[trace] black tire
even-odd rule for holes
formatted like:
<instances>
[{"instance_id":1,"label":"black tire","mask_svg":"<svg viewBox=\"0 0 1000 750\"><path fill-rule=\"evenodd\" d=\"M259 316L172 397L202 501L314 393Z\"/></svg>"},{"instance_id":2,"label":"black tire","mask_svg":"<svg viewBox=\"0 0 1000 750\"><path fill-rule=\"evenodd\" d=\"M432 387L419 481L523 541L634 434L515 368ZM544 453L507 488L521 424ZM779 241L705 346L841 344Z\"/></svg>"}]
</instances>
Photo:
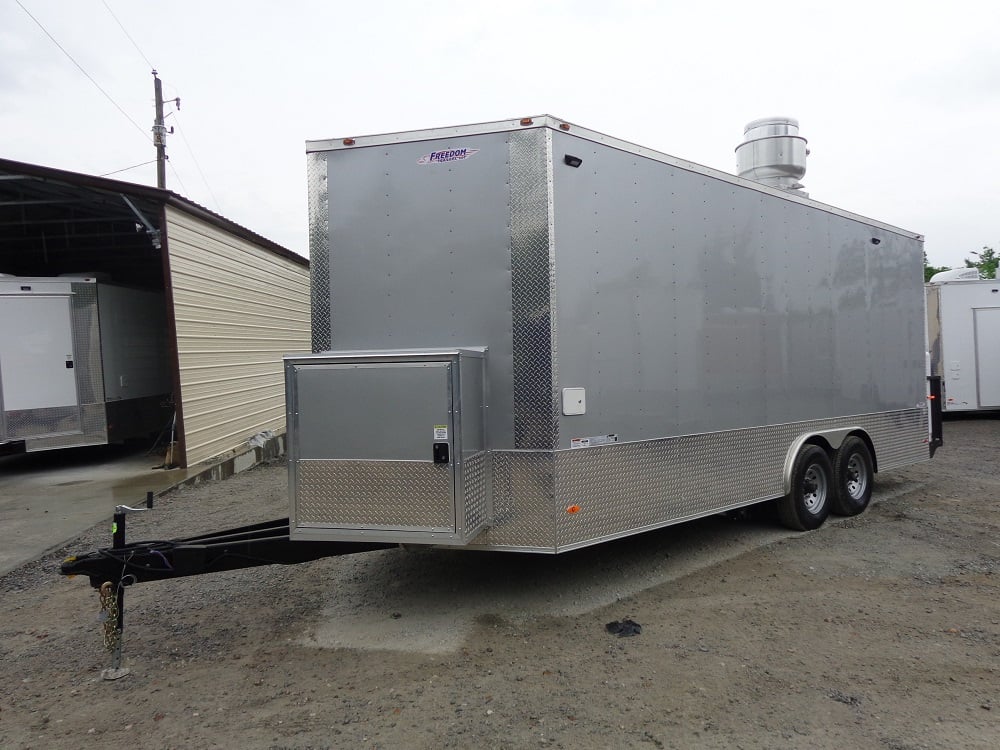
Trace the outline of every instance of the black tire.
<instances>
[{"instance_id":1,"label":"black tire","mask_svg":"<svg viewBox=\"0 0 1000 750\"><path fill-rule=\"evenodd\" d=\"M833 463L834 491L831 504L831 512L844 516L852 516L860 514L867 508L872 494L874 473L872 457L867 445L862 439L853 436L846 439L835 454Z\"/></svg>"},{"instance_id":2,"label":"black tire","mask_svg":"<svg viewBox=\"0 0 1000 750\"><path fill-rule=\"evenodd\" d=\"M777 501L776 508L780 522L788 528L802 531L815 529L822 525L829 514L834 493L833 469L829 458L824 450L818 446L807 444L799 451L792 468L790 493Z\"/></svg>"}]
</instances>

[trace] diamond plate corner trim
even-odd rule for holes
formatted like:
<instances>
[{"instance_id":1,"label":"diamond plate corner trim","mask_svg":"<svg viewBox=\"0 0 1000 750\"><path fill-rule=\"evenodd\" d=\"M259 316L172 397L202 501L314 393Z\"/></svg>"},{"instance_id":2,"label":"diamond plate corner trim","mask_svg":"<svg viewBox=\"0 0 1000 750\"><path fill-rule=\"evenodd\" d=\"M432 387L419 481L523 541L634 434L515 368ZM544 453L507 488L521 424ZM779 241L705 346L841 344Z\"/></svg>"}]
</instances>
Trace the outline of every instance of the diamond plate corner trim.
<instances>
[{"instance_id":1,"label":"diamond plate corner trim","mask_svg":"<svg viewBox=\"0 0 1000 750\"><path fill-rule=\"evenodd\" d=\"M70 286L73 293L71 311L74 346L76 361L76 375L82 435L53 447L67 447L81 445L107 444L107 416L99 322L98 285L91 283L75 283Z\"/></svg>"},{"instance_id":2,"label":"diamond plate corner trim","mask_svg":"<svg viewBox=\"0 0 1000 750\"><path fill-rule=\"evenodd\" d=\"M488 475L489 461L488 453L479 452L465 459L463 471L464 504L463 535L468 540L490 522L490 499Z\"/></svg>"},{"instance_id":3,"label":"diamond plate corner trim","mask_svg":"<svg viewBox=\"0 0 1000 750\"><path fill-rule=\"evenodd\" d=\"M455 522L450 469L447 465L410 461L302 460L296 461L296 526L306 525L347 528L412 529L454 530Z\"/></svg>"},{"instance_id":4,"label":"diamond plate corner trim","mask_svg":"<svg viewBox=\"0 0 1000 750\"><path fill-rule=\"evenodd\" d=\"M545 139L547 199L548 251L548 272L550 323L550 356L551 366L550 397L551 441L548 447L554 449L559 446L559 411L561 402L558 391L558 330L556 269L555 248L556 244L555 227L553 147L552 130L544 129Z\"/></svg>"},{"instance_id":5,"label":"diamond plate corner trim","mask_svg":"<svg viewBox=\"0 0 1000 750\"><path fill-rule=\"evenodd\" d=\"M878 469L880 472L920 462L928 458L928 425L929 415L927 407L881 415L881 419L873 420L868 428L875 450Z\"/></svg>"},{"instance_id":6,"label":"diamond plate corner trim","mask_svg":"<svg viewBox=\"0 0 1000 750\"><path fill-rule=\"evenodd\" d=\"M549 142L546 129L534 129L509 134L509 155L512 297L514 448L519 449L551 449L555 447L558 421L555 417L552 310L552 294L553 276L551 235Z\"/></svg>"},{"instance_id":7,"label":"diamond plate corner trim","mask_svg":"<svg viewBox=\"0 0 1000 750\"><path fill-rule=\"evenodd\" d=\"M556 512L557 547L561 550L591 544L780 496L783 492L783 476L786 453L799 435L856 426L864 429L872 439L880 472L927 459L927 408L909 410L794 423L621 444L590 449L558 451L555 455L555 503L557 510L573 505L580 506L577 513Z\"/></svg>"},{"instance_id":8,"label":"diamond plate corner trim","mask_svg":"<svg viewBox=\"0 0 1000 750\"><path fill-rule=\"evenodd\" d=\"M324 151L307 154L308 211L309 217L310 281L312 319L312 349L314 353L331 349L330 250L328 168L327 155Z\"/></svg>"},{"instance_id":9,"label":"diamond plate corner trim","mask_svg":"<svg viewBox=\"0 0 1000 750\"><path fill-rule=\"evenodd\" d=\"M81 405L90 404L103 404L105 400L99 321L97 285L92 283L72 283L71 288L72 293L71 310L71 320L75 362L75 373L78 395L78 401Z\"/></svg>"},{"instance_id":10,"label":"diamond plate corner trim","mask_svg":"<svg viewBox=\"0 0 1000 750\"><path fill-rule=\"evenodd\" d=\"M107 443L108 439L107 432L108 421L107 416L106 403L102 401L99 403L81 405L82 427L84 436L90 439L96 443Z\"/></svg>"},{"instance_id":11,"label":"diamond plate corner trim","mask_svg":"<svg viewBox=\"0 0 1000 750\"><path fill-rule=\"evenodd\" d=\"M493 517L491 526L469 546L484 547L526 548L555 551L555 526L553 506L554 475L553 470L553 453L546 451L497 451L492 453L493 467Z\"/></svg>"}]
</instances>

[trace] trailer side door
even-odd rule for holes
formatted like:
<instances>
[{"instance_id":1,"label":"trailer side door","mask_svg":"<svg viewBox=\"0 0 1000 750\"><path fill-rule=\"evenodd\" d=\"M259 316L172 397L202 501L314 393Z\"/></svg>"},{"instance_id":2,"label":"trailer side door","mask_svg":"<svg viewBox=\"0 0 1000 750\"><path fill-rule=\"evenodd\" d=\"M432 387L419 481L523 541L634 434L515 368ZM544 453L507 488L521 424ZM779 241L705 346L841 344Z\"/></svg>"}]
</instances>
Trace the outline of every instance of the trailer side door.
<instances>
[{"instance_id":1,"label":"trailer side door","mask_svg":"<svg viewBox=\"0 0 1000 750\"><path fill-rule=\"evenodd\" d=\"M1000 408L1000 307L993 308L978 308L974 310L976 358L979 401L979 408Z\"/></svg>"}]
</instances>

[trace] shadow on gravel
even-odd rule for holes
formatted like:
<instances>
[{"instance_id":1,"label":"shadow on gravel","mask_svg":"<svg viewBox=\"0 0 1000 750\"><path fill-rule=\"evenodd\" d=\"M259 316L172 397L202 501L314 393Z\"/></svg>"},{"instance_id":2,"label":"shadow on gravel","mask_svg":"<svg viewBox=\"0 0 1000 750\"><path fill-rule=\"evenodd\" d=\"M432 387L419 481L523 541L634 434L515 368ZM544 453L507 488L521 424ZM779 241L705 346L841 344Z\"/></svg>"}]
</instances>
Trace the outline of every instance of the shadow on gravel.
<instances>
[{"instance_id":1,"label":"shadow on gravel","mask_svg":"<svg viewBox=\"0 0 1000 750\"><path fill-rule=\"evenodd\" d=\"M580 616L787 537L796 535L769 522L765 508L738 517L714 516L557 555L450 549L389 550L343 558L331 565L331 577L321 592L321 610L312 630L301 639L303 644L317 647L375 649L430 653L441 653L458 649L482 617L499 617L508 622L525 622L543 618Z\"/></svg>"}]
</instances>

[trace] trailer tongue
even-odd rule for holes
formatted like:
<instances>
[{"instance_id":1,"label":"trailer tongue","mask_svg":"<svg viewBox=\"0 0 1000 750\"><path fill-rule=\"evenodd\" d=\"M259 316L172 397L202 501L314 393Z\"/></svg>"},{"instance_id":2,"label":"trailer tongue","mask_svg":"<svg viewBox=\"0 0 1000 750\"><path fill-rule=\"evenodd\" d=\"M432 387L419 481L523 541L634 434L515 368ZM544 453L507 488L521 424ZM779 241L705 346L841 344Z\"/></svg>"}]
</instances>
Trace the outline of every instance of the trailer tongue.
<instances>
[{"instance_id":1,"label":"trailer tongue","mask_svg":"<svg viewBox=\"0 0 1000 750\"><path fill-rule=\"evenodd\" d=\"M93 588L99 589L108 581L115 587L147 582L275 564L295 564L323 558L389 548L397 545L371 542L290 542L288 519L286 518L227 530L167 541L146 541L101 549L65 560L60 566L60 574L68 576L85 575Z\"/></svg>"}]
</instances>

